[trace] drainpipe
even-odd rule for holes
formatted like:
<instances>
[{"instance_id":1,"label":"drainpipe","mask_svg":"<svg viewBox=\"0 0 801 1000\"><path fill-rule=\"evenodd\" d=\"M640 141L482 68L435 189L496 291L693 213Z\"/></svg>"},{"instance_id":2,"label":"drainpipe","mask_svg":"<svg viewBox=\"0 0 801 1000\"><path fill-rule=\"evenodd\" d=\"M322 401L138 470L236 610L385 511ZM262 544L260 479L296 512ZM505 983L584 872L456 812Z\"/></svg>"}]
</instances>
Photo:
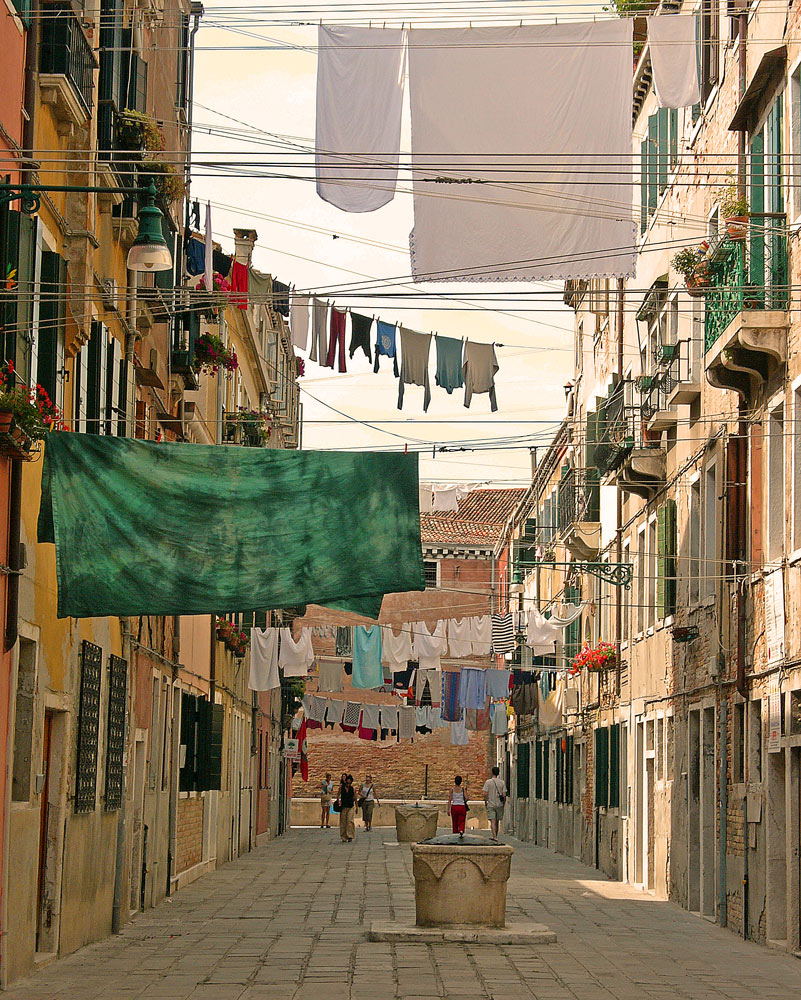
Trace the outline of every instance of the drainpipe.
<instances>
[{"instance_id":1,"label":"drainpipe","mask_svg":"<svg viewBox=\"0 0 801 1000\"><path fill-rule=\"evenodd\" d=\"M125 841L127 805L127 788L124 780L118 819L116 843L114 889L112 911L112 934L119 934L121 929L122 902L125 894L124 881ZM123 723L123 745L125 757L130 760L128 743L129 733L129 712L131 701L132 676L131 661L132 649L130 641L131 635L129 618L120 618L122 642L122 656L126 663L126 702ZM128 776L128 768L124 777Z\"/></svg>"},{"instance_id":2,"label":"drainpipe","mask_svg":"<svg viewBox=\"0 0 801 1000\"><path fill-rule=\"evenodd\" d=\"M179 759L173 751L173 765L169 778L168 821L168 829L169 837L167 859L166 895L171 896L171 877L177 842L177 812L175 772L175 762ZM174 683L178 677L180 649L180 616L176 615L173 619L172 658L173 662L173 686L172 713L173 721L171 741L174 749L176 743L175 720L176 716L175 705L175 692ZM177 739L178 746L180 746L180 738Z\"/></svg>"},{"instance_id":3,"label":"drainpipe","mask_svg":"<svg viewBox=\"0 0 801 1000\"><path fill-rule=\"evenodd\" d=\"M747 72L747 38L748 16L746 12L739 15L738 36L739 99L741 102L746 92ZM738 133L738 197L746 197L746 150L745 131L741 129Z\"/></svg>"},{"instance_id":4,"label":"drainpipe","mask_svg":"<svg viewBox=\"0 0 801 1000\"><path fill-rule=\"evenodd\" d=\"M728 765L727 726L728 704L723 679L723 674L726 664L723 650L729 646L724 644L724 596L725 578L718 577L716 581L716 590L715 599L718 627L717 680L719 764L718 787L719 803L718 922L721 927L727 927L727 813L728 797L727 774ZM724 485L723 500L719 532L719 551L724 558L728 525L728 505L725 501L726 497L726 490ZM724 444L723 458L724 478L727 473L726 453L727 449ZM726 617L730 629L730 616Z\"/></svg>"},{"instance_id":5,"label":"drainpipe","mask_svg":"<svg viewBox=\"0 0 801 1000\"><path fill-rule=\"evenodd\" d=\"M618 278L617 326L617 370L621 383L623 378L624 358L624 280ZM616 695L620 697L621 687L621 669L622 619L623 598L622 589L618 585L615 589L616 671ZM623 555L623 500L622 491L618 483L616 489L616 560L618 564L622 563Z\"/></svg>"},{"instance_id":6,"label":"drainpipe","mask_svg":"<svg viewBox=\"0 0 801 1000\"><path fill-rule=\"evenodd\" d=\"M21 561L20 531L21 527L22 465L21 459L11 459L10 466L8 556L9 573L7 582L6 619L4 646L6 652L12 649L17 642L18 634L19 588Z\"/></svg>"}]
</instances>

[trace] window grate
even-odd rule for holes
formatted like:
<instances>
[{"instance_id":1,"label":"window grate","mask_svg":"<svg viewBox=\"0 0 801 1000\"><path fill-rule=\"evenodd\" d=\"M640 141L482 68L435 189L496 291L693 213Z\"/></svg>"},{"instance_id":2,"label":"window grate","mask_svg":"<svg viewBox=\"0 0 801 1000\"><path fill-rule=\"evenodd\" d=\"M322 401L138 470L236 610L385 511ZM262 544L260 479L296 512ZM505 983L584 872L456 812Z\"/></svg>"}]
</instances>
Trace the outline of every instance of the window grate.
<instances>
[{"instance_id":1,"label":"window grate","mask_svg":"<svg viewBox=\"0 0 801 1000\"><path fill-rule=\"evenodd\" d=\"M438 563L435 561L424 561L425 584L426 588L436 588L438 585Z\"/></svg>"},{"instance_id":2,"label":"window grate","mask_svg":"<svg viewBox=\"0 0 801 1000\"><path fill-rule=\"evenodd\" d=\"M105 811L113 811L121 808L123 791L124 727L126 707L127 677L127 661L115 655L110 655L108 666L109 688L105 788Z\"/></svg>"},{"instance_id":3,"label":"window grate","mask_svg":"<svg viewBox=\"0 0 801 1000\"><path fill-rule=\"evenodd\" d=\"M78 727L75 802L75 813L91 812L95 809L101 684L102 648L84 639L81 648L81 676Z\"/></svg>"}]
</instances>

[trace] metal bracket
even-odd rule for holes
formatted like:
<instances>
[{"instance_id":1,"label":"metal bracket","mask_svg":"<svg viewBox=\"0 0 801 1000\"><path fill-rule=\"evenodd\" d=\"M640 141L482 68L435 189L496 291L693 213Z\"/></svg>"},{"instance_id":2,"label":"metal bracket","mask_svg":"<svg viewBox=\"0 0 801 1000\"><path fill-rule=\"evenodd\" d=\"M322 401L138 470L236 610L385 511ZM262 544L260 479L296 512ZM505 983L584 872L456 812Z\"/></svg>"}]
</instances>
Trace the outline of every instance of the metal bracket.
<instances>
[{"instance_id":1,"label":"metal bracket","mask_svg":"<svg viewBox=\"0 0 801 1000\"><path fill-rule=\"evenodd\" d=\"M564 562L549 560L539 560L535 561L519 560L516 565L524 569L531 569L539 567L563 567L594 576L615 586L623 586L626 590L630 590L633 570L633 563L591 562L578 561Z\"/></svg>"}]
</instances>

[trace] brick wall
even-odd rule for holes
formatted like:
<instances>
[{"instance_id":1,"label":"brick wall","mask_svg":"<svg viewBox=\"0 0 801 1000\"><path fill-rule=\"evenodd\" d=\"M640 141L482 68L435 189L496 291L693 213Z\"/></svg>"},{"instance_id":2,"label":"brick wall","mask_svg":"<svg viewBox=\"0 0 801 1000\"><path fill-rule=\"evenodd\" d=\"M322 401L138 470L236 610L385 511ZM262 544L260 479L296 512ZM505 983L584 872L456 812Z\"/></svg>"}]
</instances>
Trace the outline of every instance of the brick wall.
<instances>
[{"instance_id":1,"label":"brick wall","mask_svg":"<svg viewBox=\"0 0 801 1000\"><path fill-rule=\"evenodd\" d=\"M202 859L202 843L203 829L204 799L199 797L179 798L177 805L177 831L176 872L180 873L200 863Z\"/></svg>"}]
</instances>

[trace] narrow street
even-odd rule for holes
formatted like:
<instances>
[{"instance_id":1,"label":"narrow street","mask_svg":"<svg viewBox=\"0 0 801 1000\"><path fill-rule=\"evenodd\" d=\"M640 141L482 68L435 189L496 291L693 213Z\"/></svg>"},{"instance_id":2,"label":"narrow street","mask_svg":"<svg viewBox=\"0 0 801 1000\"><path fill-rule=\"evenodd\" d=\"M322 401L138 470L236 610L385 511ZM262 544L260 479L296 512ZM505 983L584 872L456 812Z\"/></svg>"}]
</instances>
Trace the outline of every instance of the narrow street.
<instances>
[{"instance_id":1,"label":"narrow street","mask_svg":"<svg viewBox=\"0 0 801 1000\"><path fill-rule=\"evenodd\" d=\"M535 997L541 1000L639 1000L643 998L752 998L784 1000L801 996L801 965L797 960L748 942L671 904L657 901L621 883L611 882L577 862L516 841L507 919L543 921L559 935L556 945L529 946L378 944L365 941L371 921L414 917L409 847L392 846L395 831L378 829L347 846L341 844L335 831L297 830L196 882L169 901L139 916L120 936L84 949L9 990L15 1000L110 997L209 1000L407 1000Z\"/></svg>"}]
</instances>

